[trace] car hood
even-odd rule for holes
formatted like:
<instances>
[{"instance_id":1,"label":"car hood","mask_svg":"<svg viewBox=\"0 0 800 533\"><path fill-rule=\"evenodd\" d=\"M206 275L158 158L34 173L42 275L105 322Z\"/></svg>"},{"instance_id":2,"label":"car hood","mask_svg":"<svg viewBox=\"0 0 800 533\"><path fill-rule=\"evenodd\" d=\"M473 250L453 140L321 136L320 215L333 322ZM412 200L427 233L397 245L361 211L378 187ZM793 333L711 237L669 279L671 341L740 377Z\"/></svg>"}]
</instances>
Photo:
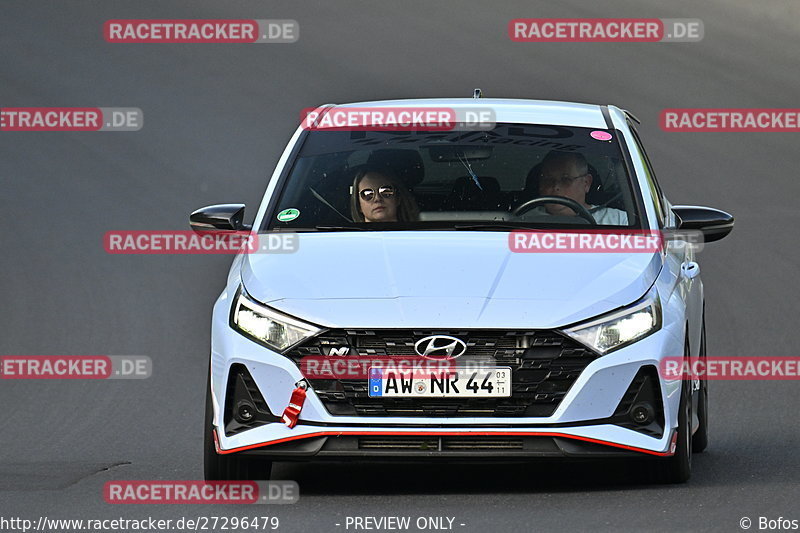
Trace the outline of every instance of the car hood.
<instances>
[{"instance_id":1,"label":"car hood","mask_svg":"<svg viewBox=\"0 0 800 533\"><path fill-rule=\"evenodd\" d=\"M244 256L241 274L245 289L253 298L283 312L322 326L356 328L515 328L554 328L577 322L634 302L650 288L663 265L660 253L516 253L510 251L506 232L441 231L409 232L381 232L299 233L299 249L292 254L258 253Z\"/></svg>"}]
</instances>

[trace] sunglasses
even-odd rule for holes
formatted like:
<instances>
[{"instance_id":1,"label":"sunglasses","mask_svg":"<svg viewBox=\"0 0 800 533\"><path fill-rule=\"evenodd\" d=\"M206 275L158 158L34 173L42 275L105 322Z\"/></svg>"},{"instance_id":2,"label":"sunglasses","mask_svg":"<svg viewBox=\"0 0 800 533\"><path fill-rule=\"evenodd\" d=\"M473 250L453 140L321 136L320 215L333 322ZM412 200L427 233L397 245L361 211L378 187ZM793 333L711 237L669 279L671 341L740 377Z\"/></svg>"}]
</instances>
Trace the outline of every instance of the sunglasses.
<instances>
[{"instance_id":1,"label":"sunglasses","mask_svg":"<svg viewBox=\"0 0 800 533\"><path fill-rule=\"evenodd\" d=\"M377 189L377 194L379 194L382 198L387 199L392 198L395 194L395 190L393 186L382 186ZM369 189L360 190L359 194L360 198L365 201L369 202L376 198L376 190L367 188Z\"/></svg>"}]
</instances>

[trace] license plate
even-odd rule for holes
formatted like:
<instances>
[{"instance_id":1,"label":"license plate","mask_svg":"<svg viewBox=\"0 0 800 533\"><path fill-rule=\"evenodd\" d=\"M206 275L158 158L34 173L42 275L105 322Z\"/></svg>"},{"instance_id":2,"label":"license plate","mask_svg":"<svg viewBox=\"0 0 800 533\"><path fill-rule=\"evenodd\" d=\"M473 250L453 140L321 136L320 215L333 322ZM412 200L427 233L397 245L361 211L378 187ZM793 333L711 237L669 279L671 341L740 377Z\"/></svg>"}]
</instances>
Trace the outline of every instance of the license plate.
<instances>
[{"instance_id":1,"label":"license plate","mask_svg":"<svg viewBox=\"0 0 800 533\"><path fill-rule=\"evenodd\" d=\"M435 371L426 376L418 371L380 368L371 367L369 371L369 397L458 398L489 397L511 397L511 369L507 367L488 369L456 369L445 371Z\"/></svg>"}]
</instances>

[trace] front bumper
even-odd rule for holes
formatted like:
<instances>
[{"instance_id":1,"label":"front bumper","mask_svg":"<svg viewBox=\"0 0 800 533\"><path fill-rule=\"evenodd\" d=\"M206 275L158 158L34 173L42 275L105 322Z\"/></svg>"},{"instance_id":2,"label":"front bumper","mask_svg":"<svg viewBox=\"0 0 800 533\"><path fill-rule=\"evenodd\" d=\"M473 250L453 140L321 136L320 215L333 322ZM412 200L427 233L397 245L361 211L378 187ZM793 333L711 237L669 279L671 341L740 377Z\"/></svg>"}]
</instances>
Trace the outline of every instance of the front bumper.
<instances>
[{"instance_id":1,"label":"front bumper","mask_svg":"<svg viewBox=\"0 0 800 533\"><path fill-rule=\"evenodd\" d=\"M683 354L684 327L682 322L671 322L665 317L662 329L636 343L593 361L582 372L552 414L546 417L396 417L332 416L311 388L308 392L298 425L291 429L277 421L229 435L225 435L223 413L229 373L232 365L242 364L251 375L269 410L279 417L287 405L297 381L304 377L295 363L287 358L249 340L231 329L228 323L230 303L225 292L216 303L212 325L211 379L214 413L215 441L220 454L241 453L268 455L282 459L359 457L394 458L462 457L466 458L635 455L667 456L673 454L681 381L659 380L664 426L663 435L653 436L609 422L640 369L648 365L658 368L662 358Z\"/></svg>"},{"instance_id":2,"label":"front bumper","mask_svg":"<svg viewBox=\"0 0 800 533\"><path fill-rule=\"evenodd\" d=\"M232 453L272 458L278 460L365 459L390 460L438 459L471 461L480 460L527 458L639 457L643 454L668 457L672 452L657 452L579 436L555 432L539 432L534 435L527 431L470 431L466 430L386 431L377 429L370 431L351 430L337 431L312 431L264 443L228 450L220 450L215 432L218 453L225 454Z\"/></svg>"}]
</instances>

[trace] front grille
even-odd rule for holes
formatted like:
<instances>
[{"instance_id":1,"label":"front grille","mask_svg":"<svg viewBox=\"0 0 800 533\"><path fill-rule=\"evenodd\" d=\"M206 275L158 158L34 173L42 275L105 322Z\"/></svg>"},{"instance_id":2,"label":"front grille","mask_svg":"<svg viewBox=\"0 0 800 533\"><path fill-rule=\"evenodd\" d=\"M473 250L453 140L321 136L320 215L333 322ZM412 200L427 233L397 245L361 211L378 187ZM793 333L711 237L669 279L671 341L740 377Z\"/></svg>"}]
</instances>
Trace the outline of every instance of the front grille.
<instances>
[{"instance_id":1,"label":"front grille","mask_svg":"<svg viewBox=\"0 0 800 533\"><path fill-rule=\"evenodd\" d=\"M491 437L417 437L394 436L390 437L359 437L358 448L364 450L397 450L430 451L469 451L492 450L524 450L523 438Z\"/></svg>"},{"instance_id":2,"label":"front grille","mask_svg":"<svg viewBox=\"0 0 800 533\"><path fill-rule=\"evenodd\" d=\"M551 331L509 331L475 330L453 331L409 330L330 330L290 350L287 355L298 364L303 357L312 356L350 357L379 356L418 357L413 347L418 340L431 335L446 335L455 337L467 343L466 353L459 358L459 362L489 364L512 368L512 396L505 398L400 398L368 397L368 379L308 379L310 384L330 414L337 416L468 417L546 417L552 414L584 368L597 357L595 353L564 335Z\"/></svg>"},{"instance_id":3,"label":"front grille","mask_svg":"<svg viewBox=\"0 0 800 533\"><path fill-rule=\"evenodd\" d=\"M442 439L442 450L523 450L523 442L522 438L471 437L462 438L446 437Z\"/></svg>"},{"instance_id":4,"label":"front grille","mask_svg":"<svg viewBox=\"0 0 800 533\"><path fill-rule=\"evenodd\" d=\"M399 450L397 449L408 450L439 451L439 437L434 437L430 438L410 437L363 437L359 439L359 449Z\"/></svg>"}]
</instances>

